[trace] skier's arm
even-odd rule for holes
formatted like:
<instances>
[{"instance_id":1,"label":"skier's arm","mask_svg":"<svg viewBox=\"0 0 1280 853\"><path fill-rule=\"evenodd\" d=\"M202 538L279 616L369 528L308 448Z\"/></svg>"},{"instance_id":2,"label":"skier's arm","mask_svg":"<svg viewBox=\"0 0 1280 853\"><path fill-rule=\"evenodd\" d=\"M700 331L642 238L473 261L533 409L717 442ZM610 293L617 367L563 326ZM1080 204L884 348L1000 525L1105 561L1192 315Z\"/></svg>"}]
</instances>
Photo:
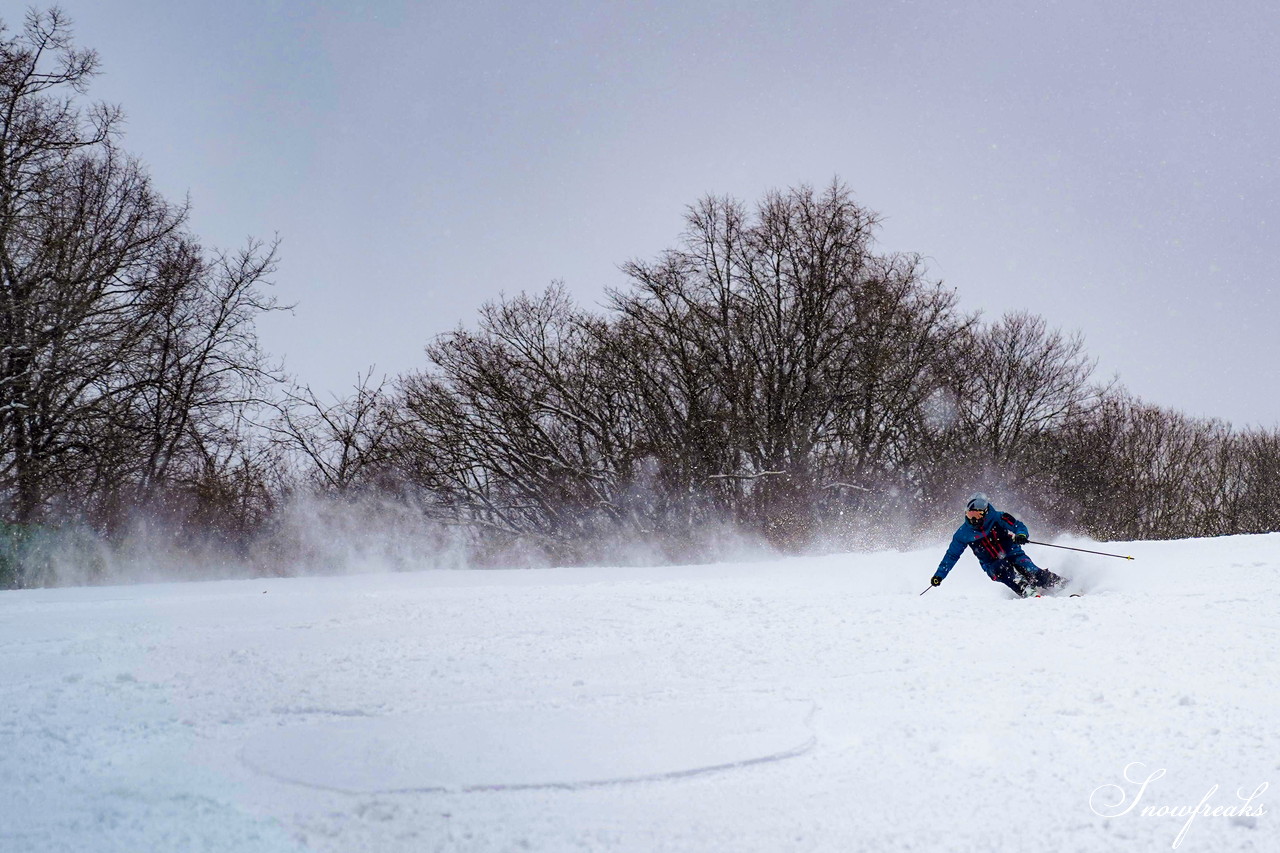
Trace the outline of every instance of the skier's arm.
<instances>
[{"instance_id":1,"label":"skier's arm","mask_svg":"<svg viewBox=\"0 0 1280 853\"><path fill-rule=\"evenodd\" d=\"M1011 534L1016 544L1023 544L1029 539L1029 531L1025 524L1007 512L1001 514L997 519L996 524Z\"/></svg>"},{"instance_id":2,"label":"skier's arm","mask_svg":"<svg viewBox=\"0 0 1280 853\"><path fill-rule=\"evenodd\" d=\"M957 531L947 551L934 574L940 581L946 577L959 559L968 543L962 535L963 531Z\"/></svg>"}]
</instances>

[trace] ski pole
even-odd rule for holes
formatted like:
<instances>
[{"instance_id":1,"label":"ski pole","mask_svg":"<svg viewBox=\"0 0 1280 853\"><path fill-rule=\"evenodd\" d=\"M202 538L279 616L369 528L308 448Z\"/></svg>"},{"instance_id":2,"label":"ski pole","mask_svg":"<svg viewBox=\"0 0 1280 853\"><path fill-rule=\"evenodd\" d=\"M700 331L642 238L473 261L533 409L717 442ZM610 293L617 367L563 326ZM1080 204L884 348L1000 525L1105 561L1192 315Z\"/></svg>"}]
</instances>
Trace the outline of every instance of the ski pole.
<instances>
[{"instance_id":1,"label":"ski pole","mask_svg":"<svg viewBox=\"0 0 1280 853\"><path fill-rule=\"evenodd\" d=\"M1027 544L1032 544L1069 550L1098 555L1119 558L1129 560L1134 560L1135 558L1131 556L1115 554L1085 549L1040 542L1032 540L1028 540Z\"/></svg>"},{"instance_id":2,"label":"ski pole","mask_svg":"<svg viewBox=\"0 0 1280 853\"><path fill-rule=\"evenodd\" d=\"M928 592L929 590L933 588L932 585L931 586L927 588L920 594L921 596Z\"/></svg>"}]
</instances>

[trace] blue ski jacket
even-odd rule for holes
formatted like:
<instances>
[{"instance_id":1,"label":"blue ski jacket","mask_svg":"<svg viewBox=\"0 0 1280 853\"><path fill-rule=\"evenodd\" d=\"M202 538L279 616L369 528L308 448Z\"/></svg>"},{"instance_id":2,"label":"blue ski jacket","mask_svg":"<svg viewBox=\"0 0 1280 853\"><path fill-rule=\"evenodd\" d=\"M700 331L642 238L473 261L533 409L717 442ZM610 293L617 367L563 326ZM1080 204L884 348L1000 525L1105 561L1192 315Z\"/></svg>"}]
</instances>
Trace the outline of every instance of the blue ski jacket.
<instances>
[{"instance_id":1,"label":"blue ski jacket","mask_svg":"<svg viewBox=\"0 0 1280 853\"><path fill-rule=\"evenodd\" d=\"M950 545L934 575L944 580L955 565L967 546L973 550L985 572L991 577L995 577L996 569L1005 561L1021 564L1029 559L1021 547L1013 541L1013 534L1028 534L1027 526L1009 513L1002 513L990 504L981 528L976 528L965 521L954 534Z\"/></svg>"}]
</instances>

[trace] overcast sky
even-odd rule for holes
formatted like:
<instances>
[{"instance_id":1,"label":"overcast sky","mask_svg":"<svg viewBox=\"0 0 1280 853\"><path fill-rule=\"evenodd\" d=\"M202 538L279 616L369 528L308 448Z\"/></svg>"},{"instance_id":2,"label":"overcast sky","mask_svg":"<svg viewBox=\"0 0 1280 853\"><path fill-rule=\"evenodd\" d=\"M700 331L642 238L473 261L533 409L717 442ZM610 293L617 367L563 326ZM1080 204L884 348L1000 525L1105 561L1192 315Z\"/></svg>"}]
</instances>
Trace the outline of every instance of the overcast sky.
<instances>
[{"instance_id":1,"label":"overcast sky","mask_svg":"<svg viewBox=\"0 0 1280 853\"><path fill-rule=\"evenodd\" d=\"M250 235L283 240L276 295L298 309L260 324L264 343L319 392L346 392L369 365L391 375L426 365L421 348L433 335L472 321L481 302L562 279L583 304L599 305L624 260L653 257L678 239L684 207L709 192L753 201L769 188L845 180L862 204L882 213L881 247L926 255L934 275L959 291L963 307L995 315L1025 308L1064 328L1081 330L1100 368L1149 401L1244 424L1280 425L1277 248L1280 244L1280 4L1271 2L795 2L348 2L304 0L61 0L81 44L99 50L104 69L91 94L123 105L129 117L124 145L148 164L161 190L193 201L192 229L210 244L235 248ZM22 14L15 2L0 13L12 29Z\"/></svg>"}]
</instances>

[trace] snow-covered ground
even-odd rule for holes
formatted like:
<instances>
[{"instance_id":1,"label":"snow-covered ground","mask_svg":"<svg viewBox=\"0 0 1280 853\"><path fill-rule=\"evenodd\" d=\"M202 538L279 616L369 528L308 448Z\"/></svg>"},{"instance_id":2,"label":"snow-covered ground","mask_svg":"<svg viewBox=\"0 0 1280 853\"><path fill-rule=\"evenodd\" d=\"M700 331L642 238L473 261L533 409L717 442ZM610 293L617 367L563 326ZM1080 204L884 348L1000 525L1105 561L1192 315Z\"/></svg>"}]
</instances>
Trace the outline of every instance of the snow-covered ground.
<instances>
[{"instance_id":1,"label":"snow-covered ground","mask_svg":"<svg viewBox=\"0 0 1280 853\"><path fill-rule=\"evenodd\" d=\"M0 592L0 851L369 851L648 850L1013 851L1280 851L1280 535L1108 546L1138 559L1128 562L1028 546L1040 564L1078 578L1088 593L1083 597L1013 600L966 556L941 588L919 596L944 549L695 567L463 571ZM1193 808L1203 800L1220 815L1185 817L1142 815L1142 809Z\"/></svg>"}]
</instances>

